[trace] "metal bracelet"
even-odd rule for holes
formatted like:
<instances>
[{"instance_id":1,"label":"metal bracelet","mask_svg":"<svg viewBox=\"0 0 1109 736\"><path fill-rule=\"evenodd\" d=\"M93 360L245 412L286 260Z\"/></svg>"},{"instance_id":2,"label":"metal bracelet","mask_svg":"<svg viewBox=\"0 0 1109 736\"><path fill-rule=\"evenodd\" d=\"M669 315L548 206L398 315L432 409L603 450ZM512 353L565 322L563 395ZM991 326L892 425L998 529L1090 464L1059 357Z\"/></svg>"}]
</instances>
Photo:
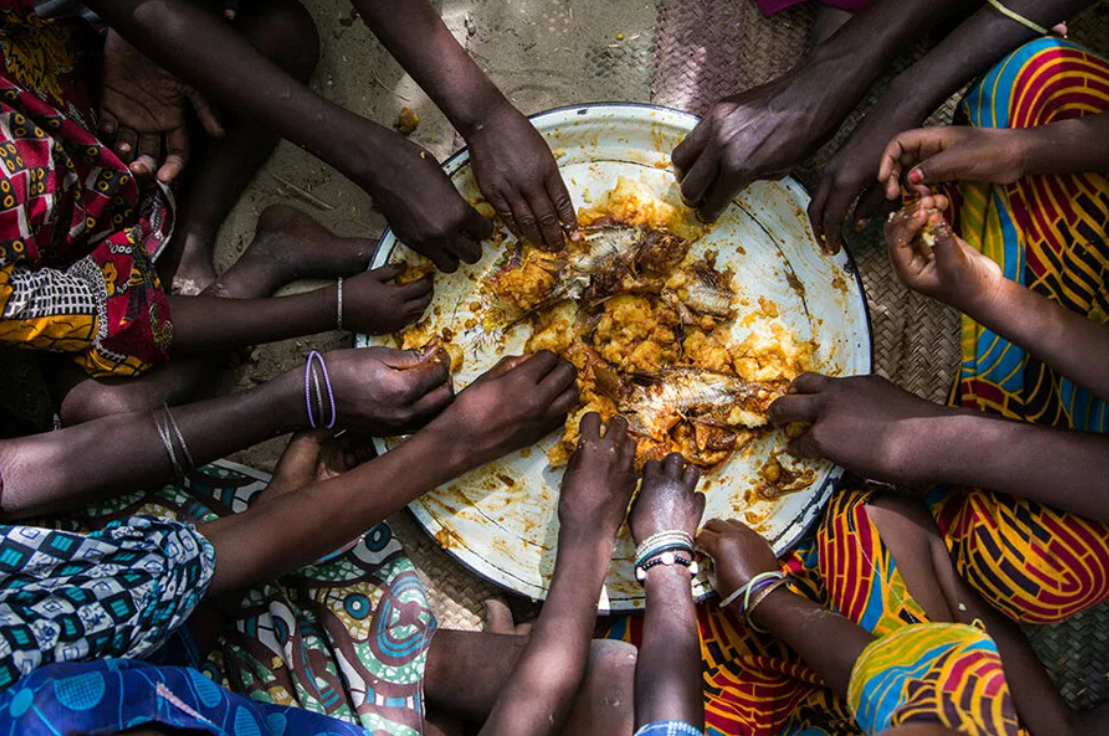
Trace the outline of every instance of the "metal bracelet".
<instances>
[{"instance_id":1,"label":"metal bracelet","mask_svg":"<svg viewBox=\"0 0 1109 736\"><path fill-rule=\"evenodd\" d=\"M342 331L343 329L343 283L344 279L340 277L337 282L337 330Z\"/></svg>"}]
</instances>

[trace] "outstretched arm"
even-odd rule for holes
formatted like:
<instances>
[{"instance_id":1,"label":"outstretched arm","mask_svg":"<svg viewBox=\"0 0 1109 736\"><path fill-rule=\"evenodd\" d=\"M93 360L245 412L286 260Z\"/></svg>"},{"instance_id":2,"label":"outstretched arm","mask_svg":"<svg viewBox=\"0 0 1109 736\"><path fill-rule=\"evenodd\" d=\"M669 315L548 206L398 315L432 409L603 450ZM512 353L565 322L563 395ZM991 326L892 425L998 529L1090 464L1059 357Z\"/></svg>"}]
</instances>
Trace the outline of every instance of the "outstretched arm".
<instances>
[{"instance_id":1,"label":"outstretched arm","mask_svg":"<svg viewBox=\"0 0 1109 736\"><path fill-rule=\"evenodd\" d=\"M636 729L657 722L678 721L703 731L704 723L699 626L691 591L690 569L683 565L657 565L648 570L645 585L647 601L642 640L636 666L635 691ZM672 453L661 463L652 460L644 466L642 487L629 522L635 540L639 545L656 533L679 531L692 537L696 535L705 504L705 495L695 492L700 473L695 466L686 466L680 454Z\"/></svg>"},{"instance_id":2,"label":"outstretched arm","mask_svg":"<svg viewBox=\"0 0 1109 736\"><path fill-rule=\"evenodd\" d=\"M161 483L173 477L174 468L150 412L113 415L53 432L0 442L0 517L9 520L70 509L93 501ZM420 425L441 410L451 397L446 365L434 356L418 357L409 352L377 348L330 352L326 358L335 395L338 426L380 434ZM171 409L194 463L202 464L270 438L308 426L303 370L297 369L256 388L231 395Z\"/></svg>"},{"instance_id":3,"label":"outstretched arm","mask_svg":"<svg viewBox=\"0 0 1109 736\"><path fill-rule=\"evenodd\" d=\"M1022 44L1037 37L1036 32L1002 15L986 3L974 3L979 9L908 70L897 77L875 107L855 130L845 145L827 165L808 212L817 236L825 238L830 249L838 250L842 240L842 226L856 197L863 193L852 219L854 223L870 216L882 200L885 191L873 184L884 147L897 134L915 128L945 100L967 82ZM1091 4L1091 0L1005 0L1006 6L1048 29Z\"/></svg>"},{"instance_id":4,"label":"outstretched arm","mask_svg":"<svg viewBox=\"0 0 1109 736\"><path fill-rule=\"evenodd\" d=\"M556 563L549 594L527 644L481 732L483 736L543 736L560 733L570 705L584 676L596 615L597 602L612 556L615 536L636 485L634 463L636 442L628 435L625 419L615 417L602 438L600 415L591 412L582 419L579 444L564 477L559 506L560 527Z\"/></svg>"},{"instance_id":5,"label":"outstretched arm","mask_svg":"<svg viewBox=\"0 0 1109 736\"><path fill-rule=\"evenodd\" d=\"M266 58L224 22L186 0L91 0L90 5L118 32L142 52L199 91L240 112L321 158L368 191L402 241L432 259L441 270L455 270L459 259L475 263L481 252L478 241L491 233L490 223L464 202L431 155L399 135L350 112L317 95Z\"/></svg>"},{"instance_id":6,"label":"outstretched arm","mask_svg":"<svg viewBox=\"0 0 1109 736\"><path fill-rule=\"evenodd\" d=\"M706 220L714 220L735 194L757 179L784 175L832 134L896 55L949 15L977 6L978 0L876 0L859 13L830 38L814 48L800 64L784 76L758 88L727 97L716 103L696 128L675 150L672 158L681 179L682 194Z\"/></svg>"},{"instance_id":7,"label":"outstretched arm","mask_svg":"<svg viewBox=\"0 0 1109 736\"><path fill-rule=\"evenodd\" d=\"M795 650L808 665L817 672L837 695L846 697L852 669L858 657L874 639L870 634L850 620L780 586L770 592L754 610L749 619ZM739 589L761 573L779 571L779 566L768 543L759 534L737 520L714 519L706 524L698 539L698 543L712 559L716 568L720 595L726 596ZM738 599L731 605L741 620L744 614L739 609L742 601Z\"/></svg>"},{"instance_id":8,"label":"outstretched arm","mask_svg":"<svg viewBox=\"0 0 1109 736\"><path fill-rule=\"evenodd\" d=\"M562 248L564 241L563 229L573 230L578 226L574 208L548 145L524 116L515 109L459 44L428 0L353 0L364 20L392 54L432 98L470 145L475 175L482 192L509 228L516 234L554 251Z\"/></svg>"},{"instance_id":9,"label":"outstretched arm","mask_svg":"<svg viewBox=\"0 0 1109 736\"><path fill-rule=\"evenodd\" d=\"M972 411L941 406L920 399L877 376L835 378L808 373L793 381L790 393L774 402L768 413L776 427L796 422L813 425L790 444L790 451L797 456L827 458L864 477L915 487L938 483L982 487L1035 500L1109 524L1109 512L1103 500L1109 495L1109 436L1057 429L997 418Z\"/></svg>"},{"instance_id":10,"label":"outstretched arm","mask_svg":"<svg viewBox=\"0 0 1109 736\"><path fill-rule=\"evenodd\" d=\"M343 475L276 498L203 526L202 532L214 546L217 563L209 594L214 597L285 574L335 550L427 491L463 473L521 447L533 444L562 423L566 413L578 403L574 366L545 351L527 358L506 360L461 392L446 410L399 447Z\"/></svg>"},{"instance_id":11,"label":"outstretched arm","mask_svg":"<svg viewBox=\"0 0 1109 736\"><path fill-rule=\"evenodd\" d=\"M998 265L958 237L940 214L949 204L943 196L926 196L904 208L887 223L886 234L891 259L900 280L908 286L954 307L997 334L1020 346L1073 381L1109 402L1109 375L1103 368L1109 364L1109 326L1072 311L1004 277Z\"/></svg>"}]
</instances>

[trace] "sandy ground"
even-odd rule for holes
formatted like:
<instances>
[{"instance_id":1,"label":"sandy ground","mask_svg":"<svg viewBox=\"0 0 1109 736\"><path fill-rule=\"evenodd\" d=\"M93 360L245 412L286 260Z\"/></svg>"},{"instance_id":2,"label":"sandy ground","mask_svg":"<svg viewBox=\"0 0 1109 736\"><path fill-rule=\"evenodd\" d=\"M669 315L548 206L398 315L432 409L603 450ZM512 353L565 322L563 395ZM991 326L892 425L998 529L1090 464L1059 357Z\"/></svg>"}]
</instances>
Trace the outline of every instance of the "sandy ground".
<instances>
[{"instance_id":1,"label":"sandy ground","mask_svg":"<svg viewBox=\"0 0 1109 736\"><path fill-rule=\"evenodd\" d=\"M559 106L592 101L649 101L657 10L654 0L610 0L576 3L572 0L446 0L438 5L451 31L518 108L528 114ZM405 105L416 111L421 123L411 137L443 160L463 144L446 119L377 41L346 0L302 0L314 16L321 40L322 57L311 85L316 91L348 109L384 125L392 125ZM371 198L333 169L284 141L241 199L220 231L216 259L220 271L236 260L250 242L259 213L268 205L282 201L304 209L340 235L374 237L387 225L374 209ZM311 349L323 350L351 344L351 336L335 333L257 347L245 362L214 381L213 390L246 388L300 364ZM284 439L268 442L234 456L236 460L269 470L284 446ZM326 211L300 197L293 187L301 189L332 208ZM292 286L296 290L316 286L308 282Z\"/></svg>"}]
</instances>

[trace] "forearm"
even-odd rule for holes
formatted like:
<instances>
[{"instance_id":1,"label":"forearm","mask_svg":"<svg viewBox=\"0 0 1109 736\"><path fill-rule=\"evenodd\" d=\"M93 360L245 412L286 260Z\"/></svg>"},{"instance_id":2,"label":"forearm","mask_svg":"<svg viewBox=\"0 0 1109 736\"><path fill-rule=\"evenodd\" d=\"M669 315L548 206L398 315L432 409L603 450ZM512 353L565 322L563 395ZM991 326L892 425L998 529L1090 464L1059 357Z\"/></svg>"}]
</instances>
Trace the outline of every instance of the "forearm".
<instances>
[{"instance_id":1,"label":"forearm","mask_svg":"<svg viewBox=\"0 0 1109 736\"><path fill-rule=\"evenodd\" d=\"M437 12L427 0L353 0L355 6L375 35L413 78L427 93L464 137L479 129L485 116L499 105L506 104L504 97L453 36Z\"/></svg>"},{"instance_id":2,"label":"forearm","mask_svg":"<svg viewBox=\"0 0 1109 736\"><path fill-rule=\"evenodd\" d=\"M482 736L542 736L559 733L573 699L584 676L596 614L596 604L612 554L613 544L611 538L600 538L593 532L576 535L560 532L558 555L549 596L532 631L531 638L516 665L506 687L499 697L481 732Z\"/></svg>"},{"instance_id":3,"label":"forearm","mask_svg":"<svg viewBox=\"0 0 1109 736\"><path fill-rule=\"evenodd\" d=\"M932 480L958 485L982 487L1044 503L1104 523L1109 523L1109 510L1104 502L1109 495L1109 436L1050 428L1001 419L971 412L954 412L948 417L932 420L921 436L930 438L920 447L929 453Z\"/></svg>"},{"instance_id":4,"label":"forearm","mask_svg":"<svg viewBox=\"0 0 1109 736\"><path fill-rule=\"evenodd\" d=\"M1005 280L999 284L996 296L986 304L970 306L965 310L972 319L1013 343L1020 346L1067 378L1109 402L1109 373L1104 368L1109 365L1109 327L1072 311L1013 281Z\"/></svg>"},{"instance_id":5,"label":"forearm","mask_svg":"<svg viewBox=\"0 0 1109 736\"><path fill-rule=\"evenodd\" d=\"M418 433L395 449L338 477L275 498L241 513L222 518L205 525L201 530L216 549L216 570L209 592L217 596L291 572L334 550L387 518L424 493L473 467L455 447L444 447L438 436L425 430Z\"/></svg>"},{"instance_id":6,"label":"forearm","mask_svg":"<svg viewBox=\"0 0 1109 736\"><path fill-rule=\"evenodd\" d=\"M977 3L980 8L937 45L922 59L894 80L886 97L895 100L900 109L912 111L911 116L920 122L964 84L1022 44L1039 37L1034 31L1004 16L985 3ZM1090 4L1092 0L1006 0L1007 7L1031 20L1049 28Z\"/></svg>"},{"instance_id":7,"label":"forearm","mask_svg":"<svg viewBox=\"0 0 1109 736\"><path fill-rule=\"evenodd\" d=\"M977 0L918 0L912 3L901 0L881 0L872 2L826 41L814 48L805 62L805 73L811 72L820 75L825 85L825 96L833 103L834 111L829 115L835 125L852 110L869 88L871 84L885 69L891 60L930 29L954 13L977 4Z\"/></svg>"},{"instance_id":8,"label":"forearm","mask_svg":"<svg viewBox=\"0 0 1109 736\"><path fill-rule=\"evenodd\" d=\"M176 76L229 108L234 109L296 144L302 146L349 177L361 181L373 176L373 168L366 164L387 151L394 134L318 96L257 51L239 33L207 11L185 0L90 0L89 5L130 43Z\"/></svg>"},{"instance_id":9,"label":"forearm","mask_svg":"<svg viewBox=\"0 0 1109 736\"><path fill-rule=\"evenodd\" d=\"M674 720L686 722L699 728L703 726L704 715L702 697L701 658L698 622L692 596L688 569L681 566L659 566L649 571L646 586L647 602L642 641L636 666L635 683L635 725L637 729L651 722Z\"/></svg>"},{"instance_id":10,"label":"forearm","mask_svg":"<svg viewBox=\"0 0 1109 736\"><path fill-rule=\"evenodd\" d=\"M1024 173L1033 175L1072 174L1095 172L1100 173L1109 172L1109 114L1101 113L1026 129L1017 129L1012 131L1023 138L1024 162Z\"/></svg>"},{"instance_id":11,"label":"forearm","mask_svg":"<svg viewBox=\"0 0 1109 736\"><path fill-rule=\"evenodd\" d=\"M72 509L92 501L159 484L172 477L174 468L149 411L106 417L61 430L0 443L0 469L4 487L0 502L3 518L12 519ZM305 424L302 394L290 374L248 391L172 409L195 464L202 464L270 438L293 430Z\"/></svg>"},{"instance_id":12,"label":"forearm","mask_svg":"<svg viewBox=\"0 0 1109 736\"><path fill-rule=\"evenodd\" d=\"M174 329L173 350L181 352L201 352L231 349L308 335L335 329L337 322L337 287L331 286L308 293L276 298L238 299L198 296L170 296L170 307Z\"/></svg>"},{"instance_id":13,"label":"forearm","mask_svg":"<svg viewBox=\"0 0 1109 736\"><path fill-rule=\"evenodd\" d=\"M824 609L815 603L782 587L772 592L754 612L752 618L757 624L794 649L807 664L822 677L827 685L840 697L846 696L852 670L858 657L873 640L872 636L853 622L836 613Z\"/></svg>"}]
</instances>

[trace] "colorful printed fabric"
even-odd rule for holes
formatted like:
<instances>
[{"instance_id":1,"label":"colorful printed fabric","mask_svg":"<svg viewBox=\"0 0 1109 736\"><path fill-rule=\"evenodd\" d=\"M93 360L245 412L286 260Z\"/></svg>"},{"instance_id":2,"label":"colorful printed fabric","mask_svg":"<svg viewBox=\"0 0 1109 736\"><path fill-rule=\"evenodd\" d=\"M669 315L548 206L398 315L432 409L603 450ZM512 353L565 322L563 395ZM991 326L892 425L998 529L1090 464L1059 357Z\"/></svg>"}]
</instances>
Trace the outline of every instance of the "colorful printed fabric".
<instances>
[{"instance_id":1,"label":"colorful printed fabric","mask_svg":"<svg viewBox=\"0 0 1109 736\"><path fill-rule=\"evenodd\" d=\"M189 525L137 516L115 521L88 535L32 526L0 525L0 689L7 688L19 678L46 664L110 657L143 657L155 652L190 615L205 592L214 571L214 552L210 544Z\"/></svg>"},{"instance_id":2,"label":"colorful printed fabric","mask_svg":"<svg viewBox=\"0 0 1109 736\"><path fill-rule=\"evenodd\" d=\"M997 608L1016 620L1037 624L1060 621L1109 598L1109 527L1024 499L983 490L942 488L929 500L962 577ZM1028 176L1011 185L958 184L956 222L962 238L999 263L1007 277L1041 295L1101 324L1109 319L1109 180L1101 172L1066 176ZM1109 111L1109 62L1067 41L1044 37L1017 50L971 88L958 110L964 122L981 127L1029 127ZM953 403L1016 420L1092 432L1109 432L1109 406L1019 347L971 320L963 318L963 364Z\"/></svg>"},{"instance_id":3,"label":"colorful printed fabric","mask_svg":"<svg viewBox=\"0 0 1109 736\"><path fill-rule=\"evenodd\" d=\"M298 707L360 725L380 736L416 736L423 732L423 678L428 649L437 623L418 574L386 523L374 527L351 549L325 564L308 566L271 584L253 588L243 595L239 617L222 635L216 647L197 668L222 686L259 702ZM172 484L151 492L129 494L86 510L67 523L75 530L99 529L116 519L141 514L198 525L246 509L268 485L268 475L223 461L197 470L182 484ZM168 658L164 664L190 664L190 659Z\"/></svg>"},{"instance_id":4,"label":"colorful printed fabric","mask_svg":"<svg viewBox=\"0 0 1109 736\"><path fill-rule=\"evenodd\" d=\"M160 667L132 660L111 659L92 662L57 664L41 668L0 695L0 733L28 736L56 736L60 734L113 734L150 724L222 736L368 736L365 729L294 707L260 703L222 689L194 669L179 667Z\"/></svg>"},{"instance_id":5,"label":"colorful printed fabric","mask_svg":"<svg viewBox=\"0 0 1109 736\"><path fill-rule=\"evenodd\" d=\"M690 724L680 721L658 721L646 725L636 731L634 736L702 736L702 730Z\"/></svg>"},{"instance_id":6,"label":"colorful printed fabric","mask_svg":"<svg viewBox=\"0 0 1109 736\"><path fill-rule=\"evenodd\" d=\"M968 736L1018 736L1021 731L996 644L985 632L971 626L935 623L909 625L878 639L867 647L857 660L850 678L848 700L859 724L867 734L880 733L896 726L914 723L941 724Z\"/></svg>"},{"instance_id":7,"label":"colorful printed fabric","mask_svg":"<svg viewBox=\"0 0 1109 736\"><path fill-rule=\"evenodd\" d=\"M141 189L123 162L91 133L95 120L86 90L93 88L88 65L77 51L96 48L99 42L81 20L44 20L34 13L33 0L0 0L0 333L0 342L30 349L68 352L91 375L135 376L166 357L173 337L167 300L152 264L172 234L172 200L167 188L154 184Z\"/></svg>"}]
</instances>

